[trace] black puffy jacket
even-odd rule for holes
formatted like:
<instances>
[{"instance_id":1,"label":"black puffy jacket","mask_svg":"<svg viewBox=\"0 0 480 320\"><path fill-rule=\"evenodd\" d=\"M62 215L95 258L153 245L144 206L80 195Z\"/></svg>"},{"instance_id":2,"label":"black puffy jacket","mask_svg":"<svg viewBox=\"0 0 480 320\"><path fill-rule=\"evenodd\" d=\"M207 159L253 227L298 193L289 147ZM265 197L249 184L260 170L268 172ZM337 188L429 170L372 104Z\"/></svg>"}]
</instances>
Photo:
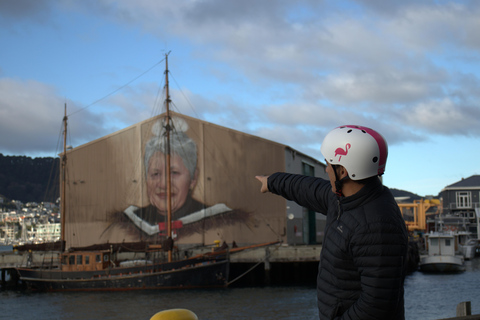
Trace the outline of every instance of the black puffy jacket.
<instances>
[{"instance_id":1,"label":"black puffy jacket","mask_svg":"<svg viewBox=\"0 0 480 320\"><path fill-rule=\"evenodd\" d=\"M317 291L319 319L404 319L404 283L407 261L408 233L399 209L389 189L381 184L380 179L374 179L354 195L340 198L332 192L330 182L323 179L283 173L275 173L268 178L268 187L269 191L317 212L326 214L327 218L317 278Z\"/></svg>"}]
</instances>

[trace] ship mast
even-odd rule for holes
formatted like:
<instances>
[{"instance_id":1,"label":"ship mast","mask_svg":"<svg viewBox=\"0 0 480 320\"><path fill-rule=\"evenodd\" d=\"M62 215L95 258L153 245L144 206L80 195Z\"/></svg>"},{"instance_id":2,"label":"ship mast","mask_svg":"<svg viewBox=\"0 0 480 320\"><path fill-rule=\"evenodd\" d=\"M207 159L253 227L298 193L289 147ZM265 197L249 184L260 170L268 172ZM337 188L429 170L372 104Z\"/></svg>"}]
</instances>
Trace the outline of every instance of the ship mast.
<instances>
[{"instance_id":1,"label":"ship mast","mask_svg":"<svg viewBox=\"0 0 480 320\"><path fill-rule=\"evenodd\" d=\"M65 251L65 228L66 196L66 164L67 158L66 153L67 121L68 117L67 116L67 106L65 102L65 108L63 121L64 123L64 128L63 151L61 167L62 169L61 175L62 173L61 184L61 196L60 200L61 208L61 252Z\"/></svg>"},{"instance_id":2,"label":"ship mast","mask_svg":"<svg viewBox=\"0 0 480 320\"><path fill-rule=\"evenodd\" d=\"M165 125L166 133L166 166L167 188L167 238L168 240L172 239L172 214L171 210L172 206L171 199L171 161L170 138L170 131L172 130L169 106L170 100L169 92L168 67L168 52L165 56L166 65L165 76L165 87L166 97L165 101L166 109ZM168 262L172 262L172 245L169 245L168 250Z\"/></svg>"}]
</instances>

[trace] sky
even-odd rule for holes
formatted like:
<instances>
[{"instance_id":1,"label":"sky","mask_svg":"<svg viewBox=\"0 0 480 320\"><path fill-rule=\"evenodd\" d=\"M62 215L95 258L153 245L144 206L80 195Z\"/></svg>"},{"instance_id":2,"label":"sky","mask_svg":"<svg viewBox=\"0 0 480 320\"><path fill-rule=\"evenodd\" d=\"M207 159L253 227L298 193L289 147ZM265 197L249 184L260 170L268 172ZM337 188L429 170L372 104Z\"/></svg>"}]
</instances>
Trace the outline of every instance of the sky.
<instances>
[{"instance_id":1,"label":"sky","mask_svg":"<svg viewBox=\"0 0 480 320\"><path fill-rule=\"evenodd\" d=\"M62 149L62 122L66 104L68 119L68 145L77 146L127 127L160 113L164 103L157 101L164 84L165 58L168 55L172 111L287 145L323 162L319 147L325 135L335 127L346 124L368 126L378 131L388 140L389 152L384 181L388 187L409 191L421 196L436 195L445 187L480 172L480 1L372 0L263 0L178 0L174 1L144 0L0 0L0 154L35 157L55 157Z\"/></svg>"}]
</instances>

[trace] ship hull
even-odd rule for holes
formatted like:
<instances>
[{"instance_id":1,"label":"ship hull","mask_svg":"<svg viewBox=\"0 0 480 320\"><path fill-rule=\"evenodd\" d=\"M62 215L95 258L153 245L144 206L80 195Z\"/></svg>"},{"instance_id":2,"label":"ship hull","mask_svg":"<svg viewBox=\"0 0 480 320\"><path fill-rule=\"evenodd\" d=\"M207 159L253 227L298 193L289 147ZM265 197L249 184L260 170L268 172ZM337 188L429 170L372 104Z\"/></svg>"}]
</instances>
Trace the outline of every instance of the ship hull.
<instances>
[{"instance_id":1,"label":"ship hull","mask_svg":"<svg viewBox=\"0 0 480 320\"><path fill-rule=\"evenodd\" d=\"M420 261L420 270L424 272L431 273L452 273L465 271L464 261L462 257L454 256L428 256L426 257L422 257Z\"/></svg>"},{"instance_id":2,"label":"ship hull","mask_svg":"<svg viewBox=\"0 0 480 320\"><path fill-rule=\"evenodd\" d=\"M176 289L222 287L227 286L229 264L227 260L219 261L197 261L193 264L184 265L175 263L124 268L114 268L97 271L63 271L59 270L16 268L20 279L30 290L41 291L108 291L154 289Z\"/></svg>"}]
</instances>

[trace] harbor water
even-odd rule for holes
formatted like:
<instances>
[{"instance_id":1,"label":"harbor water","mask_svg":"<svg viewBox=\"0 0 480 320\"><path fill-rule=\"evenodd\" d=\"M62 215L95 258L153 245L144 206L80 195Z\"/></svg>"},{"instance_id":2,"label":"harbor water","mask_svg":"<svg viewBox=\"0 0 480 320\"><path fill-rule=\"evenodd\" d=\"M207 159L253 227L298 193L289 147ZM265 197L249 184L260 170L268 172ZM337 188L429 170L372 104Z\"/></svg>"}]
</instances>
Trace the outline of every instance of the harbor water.
<instances>
[{"instance_id":1,"label":"harbor water","mask_svg":"<svg viewBox=\"0 0 480 320\"><path fill-rule=\"evenodd\" d=\"M127 320L148 319L159 311L175 308L187 308L196 313L200 320L251 319L317 319L316 296L314 284L310 287L297 287L293 286L277 287L233 288L209 290L179 290L171 291L159 290L124 292L109 292L29 293L5 290L0 293L0 319L34 319L38 320L65 319L73 320L96 319ZM458 274L425 274L418 271L408 276L405 284L406 320L423 320L455 317L457 304L464 301L471 301L473 314L480 314L480 258L466 262L466 271Z\"/></svg>"}]
</instances>

